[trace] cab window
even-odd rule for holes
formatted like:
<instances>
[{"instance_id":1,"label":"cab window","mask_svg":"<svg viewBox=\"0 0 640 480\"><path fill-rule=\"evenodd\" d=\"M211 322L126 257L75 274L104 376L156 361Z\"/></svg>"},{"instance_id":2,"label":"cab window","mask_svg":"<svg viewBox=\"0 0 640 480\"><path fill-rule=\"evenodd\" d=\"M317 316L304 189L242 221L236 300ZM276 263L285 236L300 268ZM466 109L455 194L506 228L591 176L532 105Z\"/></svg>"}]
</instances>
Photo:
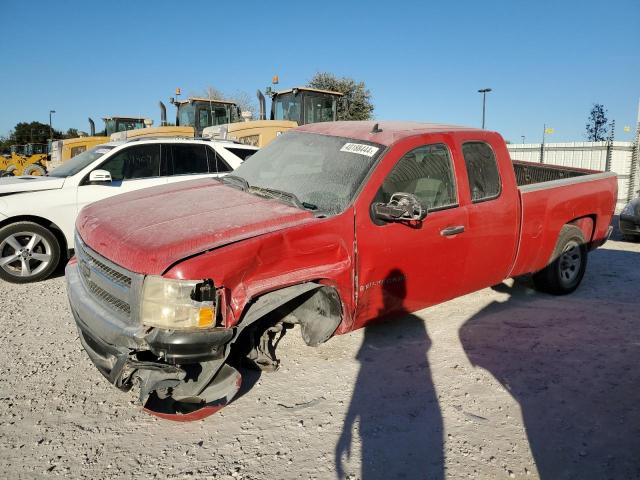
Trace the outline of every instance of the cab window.
<instances>
[{"instance_id":1,"label":"cab window","mask_svg":"<svg viewBox=\"0 0 640 480\"><path fill-rule=\"evenodd\" d=\"M387 203L393 194L399 192L414 194L427 210L434 210L457 206L458 203L454 173L448 148L443 144L434 144L419 147L407 153L401 158L385 180L375 200Z\"/></svg>"},{"instance_id":2,"label":"cab window","mask_svg":"<svg viewBox=\"0 0 640 480\"><path fill-rule=\"evenodd\" d=\"M103 163L99 168L110 172L113 181L129 180L154 177L160 176L160 144L154 144L152 145L141 145L129 147L121 151Z\"/></svg>"},{"instance_id":3,"label":"cab window","mask_svg":"<svg viewBox=\"0 0 640 480\"><path fill-rule=\"evenodd\" d=\"M333 102L332 98L325 98L318 96L306 95L304 99L304 124L324 122L333 120Z\"/></svg>"},{"instance_id":4,"label":"cab window","mask_svg":"<svg viewBox=\"0 0 640 480\"><path fill-rule=\"evenodd\" d=\"M463 156L465 161L472 202L476 203L496 198L500 195L501 189L501 181L495 155L492 149L487 143L481 142L467 142L462 145Z\"/></svg>"}]
</instances>

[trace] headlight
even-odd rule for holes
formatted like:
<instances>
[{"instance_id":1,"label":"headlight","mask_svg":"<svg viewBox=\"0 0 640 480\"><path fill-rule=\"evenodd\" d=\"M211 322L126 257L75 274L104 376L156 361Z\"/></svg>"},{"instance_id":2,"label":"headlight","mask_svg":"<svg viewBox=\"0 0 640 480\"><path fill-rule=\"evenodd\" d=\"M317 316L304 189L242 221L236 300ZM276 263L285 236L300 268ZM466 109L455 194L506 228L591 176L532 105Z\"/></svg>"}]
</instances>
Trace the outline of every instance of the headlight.
<instances>
[{"instance_id":1,"label":"headlight","mask_svg":"<svg viewBox=\"0 0 640 480\"><path fill-rule=\"evenodd\" d=\"M626 205L621 212L621 215L634 215L634 207L632 203L630 203Z\"/></svg>"},{"instance_id":2,"label":"headlight","mask_svg":"<svg viewBox=\"0 0 640 480\"><path fill-rule=\"evenodd\" d=\"M212 281L192 281L168 279L157 276L146 276L143 286L141 313L142 325L167 329L180 330L199 329L212 327L215 323L215 289Z\"/></svg>"}]
</instances>

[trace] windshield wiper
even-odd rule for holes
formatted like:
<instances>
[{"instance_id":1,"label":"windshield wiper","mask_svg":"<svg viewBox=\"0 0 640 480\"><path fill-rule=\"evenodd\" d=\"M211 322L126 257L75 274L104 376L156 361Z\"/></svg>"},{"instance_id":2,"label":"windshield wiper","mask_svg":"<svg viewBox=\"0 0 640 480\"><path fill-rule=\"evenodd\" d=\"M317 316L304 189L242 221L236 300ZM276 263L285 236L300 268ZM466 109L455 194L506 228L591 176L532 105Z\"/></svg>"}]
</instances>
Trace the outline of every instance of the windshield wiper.
<instances>
[{"instance_id":1,"label":"windshield wiper","mask_svg":"<svg viewBox=\"0 0 640 480\"><path fill-rule=\"evenodd\" d=\"M300 201L298 197L295 194L281 190L269 188L255 186L251 186L250 189L251 192L271 198L279 200L284 200L296 207L302 209L315 210L318 208L316 205L309 203Z\"/></svg>"},{"instance_id":2,"label":"windshield wiper","mask_svg":"<svg viewBox=\"0 0 640 480\"><path fill-rule=\"evenodd\" d=\"M240 187L243 191L247 191L250 187L249 183L242 177L235 175L225 175L227 176L220 177L219 180L224 183L227 183ZM225 181L229 180L230 182Z\"/></svg>"}]
</instances>

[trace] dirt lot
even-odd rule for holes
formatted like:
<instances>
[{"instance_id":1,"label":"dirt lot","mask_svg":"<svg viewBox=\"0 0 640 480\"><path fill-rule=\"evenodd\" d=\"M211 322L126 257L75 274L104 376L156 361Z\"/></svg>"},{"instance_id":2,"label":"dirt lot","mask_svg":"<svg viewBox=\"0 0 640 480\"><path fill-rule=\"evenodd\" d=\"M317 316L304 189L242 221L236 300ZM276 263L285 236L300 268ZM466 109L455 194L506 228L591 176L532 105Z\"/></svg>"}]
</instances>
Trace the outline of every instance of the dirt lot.
<instances>
[{"instance_id":1,"label":"dirt lot","mask_svg":"<svg viewBox=\"0 0 640 480\"><path fill-rule=\"evenodd\" d=\"M329 479L462 478L629 479L640 476L640 245L614 241L590 256L590 263L582 287L570 297L556 298L533 292L525 282L507 282L502 286L477 292L406 318L336 338L316 349L305 347L295 329L286 336L279 350L284 366L274 374L246 375L243 394L223 411L203 421L186 424L167 422L144 414L136 404L136 392L122 393L107 383L81 349L68 308L62 276L30 287L0 283L0 365L0 477L12 479L57 476L80 478L162 478Z\"/></svg>"}]
</instances>

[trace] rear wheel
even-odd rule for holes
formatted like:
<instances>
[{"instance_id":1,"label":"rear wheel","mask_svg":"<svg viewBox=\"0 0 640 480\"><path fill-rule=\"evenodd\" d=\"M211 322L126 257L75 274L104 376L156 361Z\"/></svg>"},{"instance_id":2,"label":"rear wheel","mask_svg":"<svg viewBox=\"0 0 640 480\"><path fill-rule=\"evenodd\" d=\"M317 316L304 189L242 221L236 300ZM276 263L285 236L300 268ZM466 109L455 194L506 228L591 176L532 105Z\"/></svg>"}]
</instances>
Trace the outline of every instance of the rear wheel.
<instances>
[{"instance_id":1,"label":"rear wheel","mask_svg":"<svg viewBox=\"0 0 640 480\"><path fill-rule=\"evenodd\" d=\"M26 283L46 279L57 267L60 259L60 245L54 234L46 228L33 222L18 222L6 226L0 229L0 278L13 283Z\"/></svg>"},{"instance_id":2,"label":"rear wheel","mask_svg":"<svg viewBox=\"0 0 640 480\"><path fill-rule=\"evenodd\" d=\"M583 233L578 227L571 225L565 225L561 230L550 264L542 270L533 275L533 283L538 290L557 295L564 295L572 292L579 286L585 273L587 262L587 250Z\"/></svg>"}]
</instances>

